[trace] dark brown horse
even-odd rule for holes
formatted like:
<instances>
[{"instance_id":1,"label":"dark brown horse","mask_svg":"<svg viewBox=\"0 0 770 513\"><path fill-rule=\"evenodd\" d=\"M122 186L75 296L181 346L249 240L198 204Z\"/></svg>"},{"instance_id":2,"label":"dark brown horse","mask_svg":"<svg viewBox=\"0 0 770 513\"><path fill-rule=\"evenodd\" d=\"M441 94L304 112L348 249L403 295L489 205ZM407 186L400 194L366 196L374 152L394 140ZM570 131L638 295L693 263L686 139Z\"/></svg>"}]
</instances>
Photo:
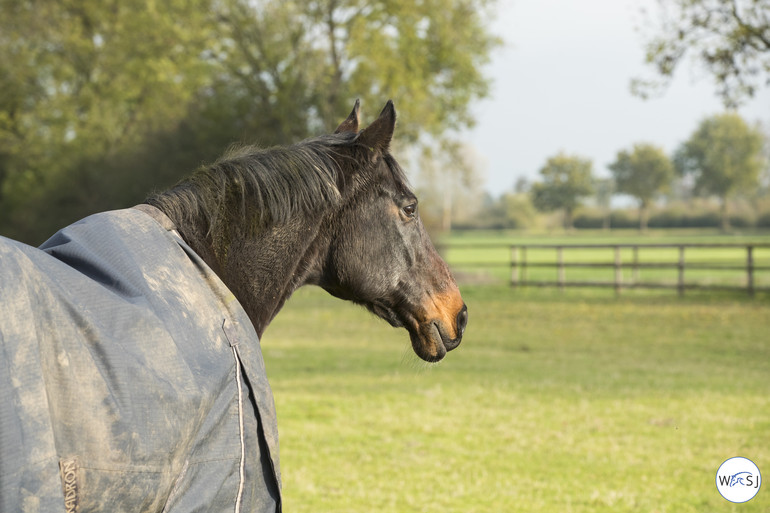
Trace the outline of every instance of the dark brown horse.
<instances>
[{"instance_id":1,"label":"dark brown horse","mask_svg":"<svg viewBox=\"0 0 770 513\"><path fill-rule=\"evenodd\" d=\"M388 151L397 118L393 104L389 101L378 118L368 127L359 132L359 103L333 134L307 140L291 147L262 150L242 147L172 189L146 201L173 219L184 239L222 279L244 307L260 336L295 289L306 284L319 285L334 296L361 304L396 327L406 327L416 354L428 362L440 360L460 343L467 321L467 310L449 270L435 250L419 218L417 199L407 185L403 171Z\"/></svg>"},{"instance_id":2,"label":"dark brown horse","mask_svg":"<svg viewBox=\"0 0 770 513\"><path fill-rule=\"evenodd\" d=\"M205 510L277 512L282 508L275 409L258 340L293 291L305 284L317 284L336 296L359 303L394 326L408 329L415 353L425 361L437 362L460 343L469 315L454 281L429 239L419 218L417 202L389 149L397 116L390 101L374 123L359 132L358 105L333 134L307 140L287 148L236 150L175 187L134 208L96 214L64 228L37 249L0 236L0 511L140 511L174 513Z\"/></svg>"}]
</instances>

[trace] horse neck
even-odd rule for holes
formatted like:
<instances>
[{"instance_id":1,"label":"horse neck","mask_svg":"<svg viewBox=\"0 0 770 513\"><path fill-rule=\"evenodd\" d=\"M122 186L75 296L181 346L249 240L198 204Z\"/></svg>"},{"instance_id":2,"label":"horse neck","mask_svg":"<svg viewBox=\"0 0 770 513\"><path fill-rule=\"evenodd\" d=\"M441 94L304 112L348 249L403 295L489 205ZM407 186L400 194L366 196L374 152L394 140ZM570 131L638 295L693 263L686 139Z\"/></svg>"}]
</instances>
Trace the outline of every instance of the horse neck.
<instances>
[{"instance_id":1,"label":"horse neck","mask_svg":"<svg viewBox=\"0 0 770 513\"><path fill-rule=\"evenodd\" d=\"M261 337L266 328L294 291L306 283L313 282L320 271L321 256L324 252L324 237L319 237L322 216L299 216L284 224L266 227L255 234L241 237L220 237L221 234L207 234L200 228L180 231L186 242L200 255L231 291L241 304L251 320L257 333ZM211 241L230 239L225 252Z\"/></svg>"}]
</instances>

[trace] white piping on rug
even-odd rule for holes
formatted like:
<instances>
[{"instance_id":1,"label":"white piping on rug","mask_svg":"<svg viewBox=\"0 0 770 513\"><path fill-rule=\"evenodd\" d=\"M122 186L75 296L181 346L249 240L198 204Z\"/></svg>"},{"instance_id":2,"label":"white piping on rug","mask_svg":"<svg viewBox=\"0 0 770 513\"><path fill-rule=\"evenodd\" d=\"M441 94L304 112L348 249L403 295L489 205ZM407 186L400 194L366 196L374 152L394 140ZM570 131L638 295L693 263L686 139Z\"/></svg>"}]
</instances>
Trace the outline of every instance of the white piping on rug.
<instances>
[{"instance_id":1,"label":"white piping on rug","mask_svg":"<svg viewBox=\"0 0 770 513\"><path fill-rule=\"evenodd\" d=\"M240 445L241 453L239 469L239 485L235 505L235 513L240 513L241 509L241 505L245 482L245 445L244 424L243 397L241 371L241 361L239 352L237 347L238 343L237 337L230 337L225 326L227 319L223 320L222 328L230 344L234 356L236 372L236 380L238 396L238 407L239 427Z\"/></svg>"}]
</instances>

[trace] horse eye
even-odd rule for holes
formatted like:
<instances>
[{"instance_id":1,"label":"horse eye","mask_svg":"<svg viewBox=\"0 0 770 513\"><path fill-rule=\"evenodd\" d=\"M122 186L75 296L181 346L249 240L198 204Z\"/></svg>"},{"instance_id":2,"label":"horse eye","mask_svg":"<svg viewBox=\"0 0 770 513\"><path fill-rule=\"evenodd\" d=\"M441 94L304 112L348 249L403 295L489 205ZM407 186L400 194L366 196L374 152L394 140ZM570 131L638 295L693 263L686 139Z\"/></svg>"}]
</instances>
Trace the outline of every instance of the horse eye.
<instances>
[{"instance_id":1,"label":"horse eye","mask_svg":"<svg viewBox=\"0 0 770 513\"><path fill-rule=\"evenodd\" d=\"M402 208L402 211L406 217L412 218L416 216L417 207L416 203L412 203Z\"/></svg>"}]
</instances>

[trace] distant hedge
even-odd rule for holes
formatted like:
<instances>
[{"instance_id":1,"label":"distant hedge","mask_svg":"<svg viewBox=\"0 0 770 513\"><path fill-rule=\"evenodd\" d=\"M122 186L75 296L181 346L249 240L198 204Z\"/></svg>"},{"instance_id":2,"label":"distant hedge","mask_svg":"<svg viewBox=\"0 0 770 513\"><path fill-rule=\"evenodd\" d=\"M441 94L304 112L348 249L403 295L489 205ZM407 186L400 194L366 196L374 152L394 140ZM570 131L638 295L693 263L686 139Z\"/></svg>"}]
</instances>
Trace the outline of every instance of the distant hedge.
<instances>
[{"instance_id":1,"label":"distant hedge","mask_svg":"<svg viewBox=\"0 0 770 513\"><path fill-rule=\"evenodd\" d=\"M770 212L765 212L758 217L755 226L758 228L770 228Z\"/></svg>"},{"instance_id":2,"label":"distant hedge","mask_svg":"<svg viewBox=\"0 0 770 513\"><path fill-rule=\"evenodd\" d=\"M691 213L679 210L664 210L652 214L648 220L648 228L721 228L721 219L719 213L712 211L695 212ZM735 228L770 228L770 212L766 212L758 217L755 221L743 215L734 215L730 217L730 225ZM610 229L616 229L639 228L638 215L624 211L616 211L610 215ZM600 229L604 227L604 217L593 213L580 213L575 217L574 227L578 229Z\"/></svg>"},{"instance_id":3,"label":"distant hedge","mask_svg":"<svg viewBox=\"0 0 770 513\"><path fill-rule=\"evenodd\" d=\"M639 228L638 218L634 217L623 211L611 212L610 218L609 227L614 229L631 228ZM574 219L574 227L578 229L600 229L604 227L604 217L594 214L580 213Z\"/></svg>"}]
</instances>

